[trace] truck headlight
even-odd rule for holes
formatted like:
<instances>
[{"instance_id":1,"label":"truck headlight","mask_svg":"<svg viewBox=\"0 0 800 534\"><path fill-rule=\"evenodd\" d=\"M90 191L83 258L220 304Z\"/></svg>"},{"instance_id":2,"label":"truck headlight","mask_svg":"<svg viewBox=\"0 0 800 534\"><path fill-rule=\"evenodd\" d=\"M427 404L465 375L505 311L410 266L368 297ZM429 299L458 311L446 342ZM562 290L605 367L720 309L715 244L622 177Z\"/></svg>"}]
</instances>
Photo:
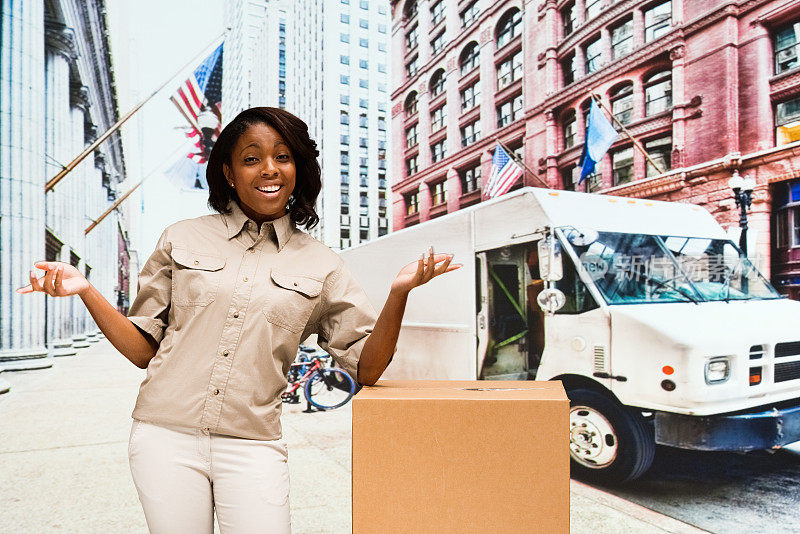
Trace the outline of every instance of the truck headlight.
<instances>
[{"instance_id":1,"label":"truck headlight","mask_svg":"<svg viewBox=\"0 0 800 534\"><path fill-rule=\"evenodd\" d=\"M717 384L726 382L728 380L730 373L730 363L728 357L715 357L706 362L705 367L705 380L707 384Z\"/></svg>"}]
</instances>

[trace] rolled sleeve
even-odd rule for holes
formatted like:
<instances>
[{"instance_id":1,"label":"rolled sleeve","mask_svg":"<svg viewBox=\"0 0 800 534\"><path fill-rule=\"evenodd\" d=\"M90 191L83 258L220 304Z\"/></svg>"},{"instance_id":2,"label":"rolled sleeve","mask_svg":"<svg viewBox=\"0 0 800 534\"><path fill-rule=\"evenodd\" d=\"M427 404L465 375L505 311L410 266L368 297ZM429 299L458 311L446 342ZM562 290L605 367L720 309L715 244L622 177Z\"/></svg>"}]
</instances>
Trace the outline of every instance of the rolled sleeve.
<instances>
[{"instance_id":1,"label":"rolled sleeve","mask_svg":"<svg viewBox=\"0 0 800 534\"><path fill-rule=\"evenodd\" d=\"M127 317L137 328L150 335L159 343L163 339L168 320L169 307L171 302L172 274L171 244L167 238L167 230L163 231L157 243L155 250L148 259L139 275L137 285L137 294L129 310Z\"/></svg>"},{"instance_id":2,"label":"rolled sleeve","mask_svg":"<svg viewBox=\"0 0 800 534\"><path fill-rule=\"evenodd\" d=\"M345 370L358 385L358 362L365 343L377 320L377 314L366 294L343 263L330 277L323 291L322 310L317 333L319 346L333 357L338 366Z\"/></svg>"}]
</instances>

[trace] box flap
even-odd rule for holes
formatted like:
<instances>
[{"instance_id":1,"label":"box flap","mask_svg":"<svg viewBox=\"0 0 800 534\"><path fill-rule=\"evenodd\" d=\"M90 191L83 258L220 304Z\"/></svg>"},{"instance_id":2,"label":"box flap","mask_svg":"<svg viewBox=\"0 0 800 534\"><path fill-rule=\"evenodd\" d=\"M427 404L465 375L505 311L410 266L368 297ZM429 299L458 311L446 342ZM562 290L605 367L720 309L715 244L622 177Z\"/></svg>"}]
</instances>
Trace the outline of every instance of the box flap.
<instances>
[{"instance_id":1,"label":"box flap","mask_svg":"<svg viewBox=\"0 0 800 534\"><path fill-rule=\"evenodd\" d=\"M542 400L569 401L561 383L557 381L490 381L484 380L466 381L444 380L381 380L372 386L366 386L354 397L354 401L362 400L393 399L444 399L467 400Z\"/></svg>"}]
</instances>

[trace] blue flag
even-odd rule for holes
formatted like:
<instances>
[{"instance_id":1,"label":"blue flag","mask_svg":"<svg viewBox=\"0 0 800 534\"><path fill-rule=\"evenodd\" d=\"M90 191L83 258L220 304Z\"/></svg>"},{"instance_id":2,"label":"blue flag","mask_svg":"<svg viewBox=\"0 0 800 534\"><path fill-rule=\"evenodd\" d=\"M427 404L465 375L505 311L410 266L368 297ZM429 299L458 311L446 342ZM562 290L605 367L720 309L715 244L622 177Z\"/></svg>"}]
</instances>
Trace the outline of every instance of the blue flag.
<instances>
[{"instance_id":1,"label":"blue flag","mask_svg":"<svg viewBox=\"0 0 800 534\"><path fill-rule=\"evenodd\" d=\"M579 184L588 176L594 173L596 164L605 154L616 139L618 134L609 120L598 108L594 99L592 98L590 111L586 130L585 141L581 158L581 174L579 180Z\"/></svg>"}]
</instances>

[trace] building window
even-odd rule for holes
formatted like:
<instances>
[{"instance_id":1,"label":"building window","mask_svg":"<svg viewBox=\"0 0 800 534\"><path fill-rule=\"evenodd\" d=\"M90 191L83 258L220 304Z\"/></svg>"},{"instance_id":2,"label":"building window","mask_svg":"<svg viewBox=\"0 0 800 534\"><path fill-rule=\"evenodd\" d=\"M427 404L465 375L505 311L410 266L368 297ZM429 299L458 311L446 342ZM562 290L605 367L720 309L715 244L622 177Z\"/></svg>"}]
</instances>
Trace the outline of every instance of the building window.
<instances>
[{"instance_id":1,"label":"building window","mask_svg":"<svg viewBox=\"0 0 800 534\"><path fill-rule=\"evenodd\" d=\"M340 35L340 41L344 43L348 43L350 42L349 35L350 34L342 33Z\"/></svg>"},{"instance_id":2,"label":"building window","mask_svg":"<svg viewBox=\"0 0 800 534\"><path fill-rule=\"evenodd\" d=\"M778 30L775 35L774 45L775 55L775 74L779 74L799 66L798 57L800 54L800 22L795 22L790 25Z\"/></svg>"},{"instance_id":3,"label":"building window","mask_svg":"<svg viewBox=\"0 0 800 534\"><path fill-rule=\"evenodd\" d=\"M432 98L439 95L444 91L445 77L445 69L438 69L433 75L430 82L430 92Z\"/></svg>"},{"instance_id":4,"label":"building window","mask_svg":"<svg viewBox=\"0 0 800 534\"><path fill-rule=\"evenodd\" d=\"M518 35L521 29L522 21L522 13L518 8L514 8L507 11L500 20L500 22L497 26L497 48L502 48L506 45L511 42L512 39Z\"/></svg>"},{"instance_id":5,"label":"building window","mask_svg":"<svg viewBox=\"0 0 800 534\"><path fill-rule=\"evenodd\" d=\"M560 12L562 23L563 33L563 37L566 37L574 31L576 24L576 6L574 1L565 5Z\"/></svg>"},{"instance_id":6,"label":"building window","mask_svg":"<svg viewBox=\"0 0 800 534\"><path fill-rule=\"evenodd\" d=\"M664 137L645 142L644 147L651 159L660 167L663 172L669 171L671 167L672 140L671 136ZM646 176L648 177L657 175L660 172L646 160Z\"/></svg>"},{"instance_id":7,"label":"building window","mask_svg":"<svg viewBox=\"0 0 800 534\"><path fill-rule=\"evenodd\" d=\"M340 138L340 143L344 145L349 145L349 136L347 135L341 135Z\"/></svg>"},{"instance_id":8,"label":"building window","mask_svg":"<svg viewBox=\"0 0 800 534\"><path fill-rule=\"evenodd\" d=\"M610 92L611 110L613 115L621 124L626 125L631 122L633 113L633 86L632 82L627 82L616 87Z\"/></svg>"},{"instance_id":9,"label":"building window","mask_svg":"<svg viewBox=\"0 0 800 534\"><path fill-rule=\"evenodd\" d=\"M345 85L349 85L349 76L344 75L340 75L340 84Z\"/></svg>"},{"instance_id":10,"label":"building window","mask_svg":"<svg viewBox=\"0 0 800 534\"><path fill-rule=\"evenodd\" d=\"M368 46L368 39L364 38L360 38L359 41L359 46L367 48Z\"/></svg>"},{"instance_id":11,"label":"building window","mask_svg":"<svg viewBox=\"0 0 800 534\"><path fill-rule=\"evenodd\" d=\"M431 22L432 26L436 26L438 24L443 20L445 15L445 6L443 0L437 0L432 6L430 10L431 12Z\"/></svg>"},{"instance_id":12,"label":"building window","mask_svg":"<svg viewBox=\"0 0 800 534\"><path fill-rule=\"evenodd\" d=\"M432 162L435 163L445 158L446 156L446 137L440 141L435 143L431 146Z\"/></svg>"},{"instance_id":13,"label":"building window","mask_svg":"<svg viewBox=\"0 0 800 534\"><path fill-rule=\"evenodd\" d=\"M666 110L672 107L671 82L671 71L661 71L650 76L645 82L645 115L649 116Z\"/></svg>"},{"instance_id":14,"label":"building window","mask_svg":"<svg viewBox=\"0 0 800 534\"><path fill-rule=\"evenodd\" d=\"M364 29L368 29L368 20L364 19L359 19L359 26Z\"/></svg>"},{"instance_id":15,"label":"building window","mask_svg":"<svg viewBox=\"0 0 800 534\"><path fill-rule=\"evenodd\" d=\"M601 38L598 37L596 40L587 44L584 49L585 53L585 72L587 75L600 69L602 58L602 47Z\"/></svg>"},{"instance_id":16,"label":"building window","mask_svg":"<svg viewBox=\"0 0 800 534\"><path fill-rule=\"evenodd\" d=\"M613 179L613 185L618 185L630 182L633 174L633 147L629 147L613 152L611 156L612 161Z\"/></svg>"},{"instance_id":17,"label":"building window","mask_svg":"<svg viewBox=\"0 0 800 534\"><path fill-rule=\"evenodd\" d=\"M369 1L367 0L360 0L359 4L360 8L364 10L368 10L369 6Z\"/></svg>"},{"instance_id":18,"label":"building window","mask_svg":"<svg viewBox=\"0 0 800 534\"><path fill-rule=\"evenodd\" d=\"M669 31L671 24L671 1L667 1L651 8L644 12L645 26L645 42L649 42L665 34Z\"/></svg>"},{"instance_id":19,"label":"building window","mask_svg":"<svg viewBox=\"0 0 800 534\"><path fill-rule=\"evenodd\" d=\"M407 52L412 50L417 47L418 41L418 26L414 26L410 31L406 33L405 37L405 41L407 50Z\"/></svg>"},{"instance_id":20,"label":"building window","mask_svg":"<svg viewBox=\"0 0 800 534\"><path fill-rule=\"evenodd\" d=\"M359 124L361 128L368 128L368 119L367 114L363 113L362 112L359 116ZM366 134L366 130L365 129L362 133Z\"/></svg>"},{"instance_id":21,"label":"building window","mask_svg":"<svg viewBox=\"0 0 800 534\"><path fill-rule=\"evenodd\" d=\"M359 107L362 108L368 108L368 100L363 98L360 98L359 101Z\"/></svg>"},{"instance_id":22,"label":"building window","mask_svg":"<svg viewBox=\"0 0 800 534\"><path fill-rule=\"evenodd\" d=\"M479 81L476 82L468 86L461 91L461 109L464 111L471 109L479 104L479 98L480 94L479 85Z\"/></svg>"},{"instance_id":23,"label":"building window","mask_svg":"<svg viewBox=\"0 0 800 534\"><path fill-rule=\"evenodd\" d=\"M360 79L359 82L359 87L362 88L368 89L369 86L368 81L367 79Z\"/></svg>"},{"instance_id":24,"label":"building window","mask_svg":"<svg viewBox=\"0 0 800 534\"><path fill-rule=\"evenodd\" d=\"M431 114L431 132L434 132L444 127L446 119L446 105L442 105L434 110Z\"/></svg>"},{"instance_id":25,"label":"building window","mask_svg":"<svg viewBox=\"0 0 800 534\"><path fill-rule=\"evenodd\" d=\"M445 45L445 31L442 31L438 36L434 38L431 42L432 55L435 55L442 51Z\"/></svg>"},{"instance_id":26,"label":"building window","mask_svg":"<svg viewBox=\"0 0 800 534\"><path fill-rule=\"evenodd\" d=\"M347 151L341 151L340 154L340 163L343 165L349 165L349 152Z\"/></svg>"},{"instance_id":27,"label":"building window","mask_svg":"<svg viewBox=\"0 0 800 534\"><path fill-rule=\"evenodd\" d=\"M379 24L378 27L378 32L382 34L386 34L387 32L387 26L384 24Z\"/></svg>"},{"instance_id":28,"label":"building window","mask_svg":"<svg viewBox=\"0 0 800 534\"><path fill-rule=\"evenodd\" d=\"M345 95L343 94L341 95L340 96L340 103L344 105L349 105L349 95Z\"/></svg>"},{"instance_id":29,"label":"building window","mask_svg":"<svg viewBox=\"0 0 800 534\"><path fill-rule=\"evenodd\" d=\"M501 48L512 40L516 36L520 33L522 17L520 9L514 8L505 13L502 17L497 27L496 36L497 49Z\"/></svg>"},{"instance_id":30,"label":"building window","mask_svg":"<svg viewBox=\"0 0 800 534\"><path fill-rule=\"evenodd\" d=\"M461 188L462 195L474 191L478 189L478 184L481 174L481 168L480 163L476 163L474 166L466 169L460 174Z\"/></svg>"},{"instance_id":31,"label":"building window","mask_svg":"<svg viewBox=\"0 0 800 534\"><path fill-rule=\"evenodd\" d=\"M775 111L776 139L776 145L781 145L800 140L800 96L795 99L776 104Z\"/></svg>"},{"instance_id":32,"label":"building window","mask_svg":"<svg viewBox=\"0 0 800 534\"><path fill-rule=\"evenodd\" d=\"M571 166L560 170L561 186L563 190L572 191L576 190L575 176L575 172L576 166Z\"/></svg>"},{"instance_id":33,"label":"building window","mask_svg":"<svg viewBox=\"0 0 800 534\"><path fill-rule=\"evenodd\" d=\"M368 61L366 60L361 59L360 61L359 59L359 67L363 69L368 69Z\"/></svg>"},{"instance_id":34,"label":"building window","mask_svg":"<svg viewBox=\"0 0 800 534\"><path fill-rule=\"evenodd\" d=\"M418 144L418 140L417 131L418 125L414 124L406 130L406 148L410 148Z\"/></svg>"},{"instance_id":35,"label":"building window","mask_svg":"<svg viewBox=\"0 0 800 534\"><path fill-rule=\"evenodd\" d=\"M416 155L406 160L406 166L407 176L410 176L418 172L418 166L417 157Z\"/></svg>"},{"instance_id":36,"label":"building window","mask_svg":"<svg viewBox=\"0 0 800 534\"><path fill-rule=\"evenodd\" d=\"M615 27L611 31L611 47L612 59L616 60L630 53L633 48L633 21L631 17L630 19Z\"/></svg>"},{"instance_id":37,"label":"building window","mask_svg":"<svg viewBox=\"0 0 800 534\"><path fill-rule=\"evenodd\" d=\"M341 113L340 111L340 124L347 125L349 125L349 116L347 112L342 111Z\"/></svg>"},{"instance_id":38,"label":"building window","mask_svg":"<svg viewBox=\"0 0 800 534\"><path fill-rule=\"evenodd\" d=\"M480 139L480 129L479 122L477 120L466 125L461 128L461 132L462 146L465 147L471 144Z\"/></svg>"},{"instance_id":39,"label":"building window","mask_svg":"<svg viewBox=\"0 0 800 534\"><path fill-rule=\"evenodd\" d=\"M418 100L416 91L412 91L407 97L405 101L404 106L405 113L409 116L413 115L417 113L417 104Z\"/></svg>"},{"instance_id":40,"label":"building window","mask_svg":"<svg viewBox=\"0 0 800 534\"><path fill-rule=\"evenodd\" d=\"M521 94L506 102L497 107L498 124L498 128L500 128L510 124L521 117L522 107L522 96Z\"/></svg>"},{"instance_id":41,"label":"building window","mask_svg":"<svg viewBox=\"0 0 800 534\"><path fill-rule=\"evenodd\" d=\"M344 55L340 55L340 63L345 65L349 65L349 56Z\"/></svg>"},{"instance_id":42,"label":"building window","mask_svg":"<svg viewBox=\"0 0 800 534\"><path fill-rule=\"evenodd\" d=\"M405 195L406 215L410 215L414 214L418 212L418 192L416 192Z\"/></svg>"},{"instance_id":43,"label":"building window","mask_svg":"<svg viewBox=\"0 0 800 534\"><path fill-rule=\"evenodd\" d=\"M477 41L471 41L464 49L461 54L460 61L460 68L461 76L469 72L477 66L479 62L479 47Z\"/></svg>"},{"instance_id":44,"label":"building window","mask_svg":"<svg viewBox=\"0 0 800 534\"><path fill-rule=\"evenodd\" d=\"M404 15L407 19L411 19L417 15L418 11L417 0L408 0L405 5L404 10Z\"/></svg>"},{"instance_id":45,"label":"building window","mask_svg":"<svg viewBox=\"0 0 800 534\"><path fill-rule=\"evenodd\" d=\"M589 21L595 17L601 12L603 3L602 0L585 0L585 14L584 21Z\"/></svg>"},{"instance_id":46,"label":"building window","mask_svg":"<svg viewBox=\"0 0 800 534\"><path fill-rule=\"evenodd\" d=\"M602 189L603 184L602 173L598 171L594 173L586 176L582 182L581 186L585 187L586 192L593 193L598 191Z\"/></svg>"},{"instance_id":47,"label":"building window","mask_svg":"<svg viewBox=\"0 0 800 534\"><path fill-rule=\"evenodd\" d=\"M565 87L573 83L577 75L577 66L576 55L573 53L561 60L561 68L564 86Z\"/></svg>"},{"instance_id":48,"label":"building window","mask_svg":"<svg viewBox=\"0 0 800 534\"><path fill-rule=\"evenodd\" d=\"M477 5L477 1L473 1L465 10L460 13L461 26L464 28L468 26L474 22L478 17L480 13L480 9Z\"/></svg>"},{"instance_id":49,"label":"building window","mask_svg":"<svg viewBox=\"0 0 800 534\"><path fill-rule=\"evenodd\" d=\"M568 149L575 145L576 129L576 114L574 109L570 109L565 114L562 120L562 130L563 146L564 150Z\"/></svg>"},{"instance_id":50,"label":"building window","mask_svg":"<svg viewBox=\"0 0 800 534\"><path fill-rule=\"evenodd\" d=\"M591 106L591 101L592 101L591 97L586 99L582 102L580 107L583 120L583 130L585 131L588 127L588 123Z\"/></svg>"},{"instance_id":51,"label":"building window","mask_svg":"<svg viewBox=\"0 0 800 534\"><path fill-rule=\"evenodd\" d=\"M518 52L512 57L500 63L497 68L497 77L498 91L506 87L516 80L520 78L522 74L522 51Z\"/></svg>"},{"instance_id":52,"label":"building window","mask_svg":"<svg viewBox=\"0 0 800 534\"><path fill-rule=\"evenodd\" d=\"M381 52L386 52L387 50L387 46L385 42L379 42L377 46L378 46L378 50Z\"/></svg>"},{"instance_id":53,"label":"building window","mask_svg":"<svg viewBox=\"0 0 800 534\"><path fill-rule=\"evenodd\" d=\"M340 14L340 20L342 23L349 24L350 18L348 14Z\"/></svg>"},{"instance_id":54,"label":"building window","mask_svg":"<svg viewBox=\"0 0 800 534\"><path fill-rule=\"evenodd\" d=\"M445 181L441 181L430 185L430 192L433 206L439 205L445 203L446 203L446 196Z\"/></svg>"}]
</instances>

